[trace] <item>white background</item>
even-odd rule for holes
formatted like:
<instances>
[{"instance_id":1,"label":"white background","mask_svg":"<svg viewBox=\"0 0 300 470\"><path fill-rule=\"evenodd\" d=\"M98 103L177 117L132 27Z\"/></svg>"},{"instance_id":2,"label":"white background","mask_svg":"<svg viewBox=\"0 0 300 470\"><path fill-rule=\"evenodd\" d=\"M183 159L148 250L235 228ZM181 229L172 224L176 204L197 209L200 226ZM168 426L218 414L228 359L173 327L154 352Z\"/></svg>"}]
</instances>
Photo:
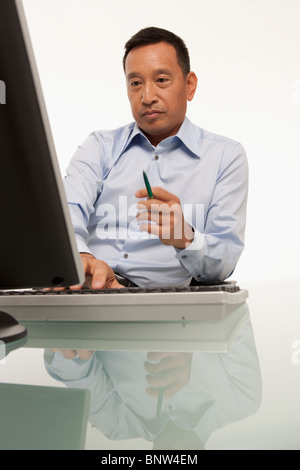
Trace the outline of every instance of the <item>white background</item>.
<instances>
[{"instance_id":1,"label":"white background","mask_svg":"<svg viewBox=\"0 0 300 470\"><path fill-rule=\"evenodd\" d=\"M299 251L300 229L299 214L300 138L300 0L147 0L143 2L129 2L122 0L24 0L24 4L62 174L78 145L95 129L113 129L132 121L122 67L122 59L125 42L140 29L147 26L156 26L170 29L184 39L190 51L192 67L200 80L195 100L189 105L188 116L194 123L211 131L222 134L241 142L247 150L250 170L250 180L246 248L233 276L239 283L299 278Z\"/></svg>"}]
</instances>

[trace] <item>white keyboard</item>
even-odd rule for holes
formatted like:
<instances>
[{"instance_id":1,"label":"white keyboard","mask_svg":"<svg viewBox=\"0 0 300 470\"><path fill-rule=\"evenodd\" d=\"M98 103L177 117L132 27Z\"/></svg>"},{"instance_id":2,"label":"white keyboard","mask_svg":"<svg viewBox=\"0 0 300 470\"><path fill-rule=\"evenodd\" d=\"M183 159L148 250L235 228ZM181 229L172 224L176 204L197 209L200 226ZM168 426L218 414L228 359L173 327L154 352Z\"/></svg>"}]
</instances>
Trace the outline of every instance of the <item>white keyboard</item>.
<instances>
[{"instance_id":1,"label":"white keyboard","mask_svg":"<svg viewBox=\"0 0 300 470\"><path fill-rule=\"evenodd\" d=\"M240 289L236 284L227 283L211 286L192 286L185 288L176 287L154 288L129 287L121 289L111 289L97 290L83 289L79 291L66 290L62 291L45 291L41 290L15 291L0 291L0 309L12 315L19 321L53 321L58 322L62 321L101 322L160 322L218 321L223 319L245 302L248 296L248 290Z\"/></svg>"}]
</instances>

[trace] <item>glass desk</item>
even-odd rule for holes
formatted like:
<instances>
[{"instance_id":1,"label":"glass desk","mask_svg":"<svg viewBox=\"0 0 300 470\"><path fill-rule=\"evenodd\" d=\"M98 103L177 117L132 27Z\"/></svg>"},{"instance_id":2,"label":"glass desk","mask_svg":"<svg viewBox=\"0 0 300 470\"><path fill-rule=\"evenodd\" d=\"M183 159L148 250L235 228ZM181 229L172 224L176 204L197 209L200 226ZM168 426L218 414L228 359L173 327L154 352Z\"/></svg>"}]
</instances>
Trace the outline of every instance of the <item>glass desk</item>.
<instances>
[{"instance_id":1,"label":"glass desk","mask_svg":"<svg viewBox=\"0 0 300 470\"><path fill-rule=\"evenodd\" d=\"M221 322L166 323L65 323L27 322L28 336L25 342L13 345L5 353L0 347L0 449L78 449L110 451L112 455L133 451L186 450L190 451L233 449L300 450L300 311L299 282L248 287L249 299Z\"/></svg>"}]
</instances>

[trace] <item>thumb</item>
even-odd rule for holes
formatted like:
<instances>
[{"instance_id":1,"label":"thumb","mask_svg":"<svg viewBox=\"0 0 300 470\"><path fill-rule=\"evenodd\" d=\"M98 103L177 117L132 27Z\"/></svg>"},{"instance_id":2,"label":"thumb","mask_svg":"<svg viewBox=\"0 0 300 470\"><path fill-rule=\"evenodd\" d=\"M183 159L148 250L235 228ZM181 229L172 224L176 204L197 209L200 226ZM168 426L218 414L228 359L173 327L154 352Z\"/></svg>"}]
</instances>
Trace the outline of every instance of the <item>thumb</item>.
<instances>
[{"instance_id":1,"label":"thumb","mask_svg":"<svg viewBox=\"0 0 300 470\"><path fill-rule=\"evenodd\" d=\"M112 281L109 286L111 288L124 288L126 287L121 284L115 279L113 280Z\"/></svg>"}]
</instances>

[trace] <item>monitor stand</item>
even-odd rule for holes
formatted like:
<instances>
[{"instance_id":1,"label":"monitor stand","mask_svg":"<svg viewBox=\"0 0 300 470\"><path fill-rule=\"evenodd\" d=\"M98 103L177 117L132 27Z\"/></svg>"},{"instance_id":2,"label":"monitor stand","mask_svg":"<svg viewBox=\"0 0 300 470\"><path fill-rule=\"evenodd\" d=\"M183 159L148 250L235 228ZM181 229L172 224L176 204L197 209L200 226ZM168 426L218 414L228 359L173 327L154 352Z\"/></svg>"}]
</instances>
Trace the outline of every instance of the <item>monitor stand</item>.
<instances>
[{"instance_id":1,"label":"monitor stand","mask_svg":"<svg viewBox=\"0 0 300 470\"><path fill-rule=\"evenodd\" d=\"M27 336L27 330L25 326L19 324L16 319L15 319L10 315L4 312L0 311L0 341L6 344L14 342L22 339Z\"/></svg>"}]
</instances>

